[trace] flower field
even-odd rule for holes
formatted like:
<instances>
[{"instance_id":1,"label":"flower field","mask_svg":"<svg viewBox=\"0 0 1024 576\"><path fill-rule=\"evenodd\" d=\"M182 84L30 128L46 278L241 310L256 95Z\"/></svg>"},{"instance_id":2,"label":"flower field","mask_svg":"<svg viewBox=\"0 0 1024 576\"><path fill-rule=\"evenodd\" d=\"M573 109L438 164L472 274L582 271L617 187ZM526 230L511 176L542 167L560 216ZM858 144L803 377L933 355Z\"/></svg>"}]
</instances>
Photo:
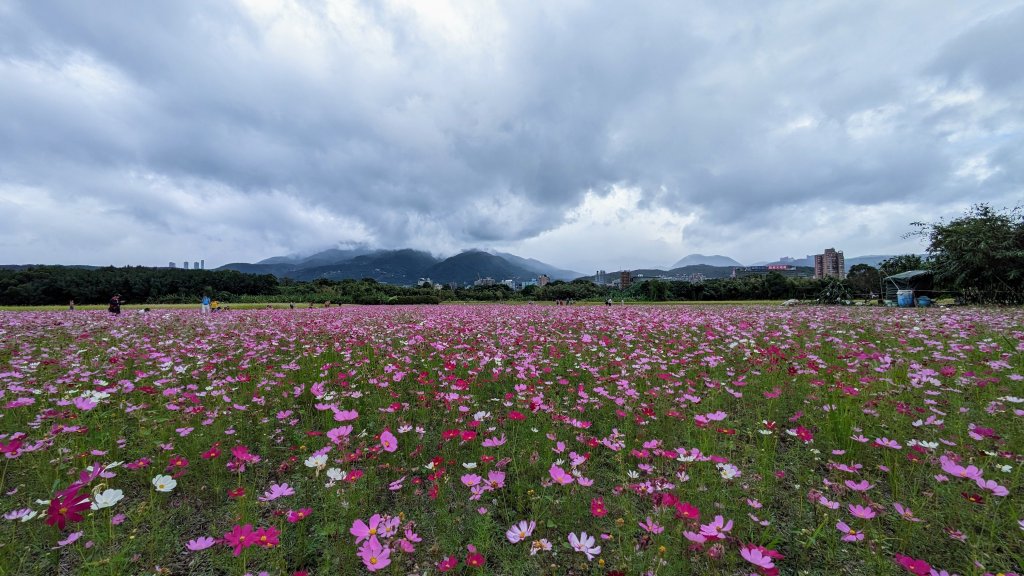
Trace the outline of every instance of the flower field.
<instances>
[{"instance_id":1,"label":"flower field","mask_svg":"<svg viewBox=\"0 0 1024 576\"><path fill-rule=\"evenodd\" d=\"M881 308L433 306L232 311L203 315L194 310L160 310L112 317L104 312L0 312L0 574L458 574L998 574L1024 568L1024 311L1017 309L885 309Z\"/></svg>"}]
</instances>

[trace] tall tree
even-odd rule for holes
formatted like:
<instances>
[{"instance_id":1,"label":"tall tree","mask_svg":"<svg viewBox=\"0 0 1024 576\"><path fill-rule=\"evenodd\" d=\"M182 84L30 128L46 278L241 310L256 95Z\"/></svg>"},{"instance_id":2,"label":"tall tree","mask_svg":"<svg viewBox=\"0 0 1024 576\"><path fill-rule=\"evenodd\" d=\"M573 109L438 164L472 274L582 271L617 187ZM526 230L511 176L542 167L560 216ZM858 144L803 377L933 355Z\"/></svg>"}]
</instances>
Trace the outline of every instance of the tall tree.
<instances>
[{"instance_id":1,"label":"tall tree","mask_svg":"<svg viewBox=\"0 0 1024 576\"><path fill-rule=\"evenodd\" d=\"M880 275L879 270L867 264L857 264L852 266L846 278L854 294L858 296L864 296L875 293L876 295L880 290Z\"/></svg>"},{"instance_id":2,"label":"tall tree","mask_svg":"<svg viewBox=\"0 0 1024 576\"><path fill-rule=\"evenodd\" d=\"M913 223L918 231L911 233L929 241L928 250L937 281L960 291L966 301L977 302L1024 303L1024 214L1021 207L998 210L984 203L972 206L964 215L947 222Z\"/></svg>"},{"instance_id":3,"label":"tall tree","mask_svg":"<svg viewBox=\"0 0 1024 576\"><path fill-rule=\"evenodd\" d=\"M923 260L919 255L910 254L891 257L883 261L879 265L879 272L884 277L912 270L928 269L928 263Z\"/></svg>"}]
</instances>

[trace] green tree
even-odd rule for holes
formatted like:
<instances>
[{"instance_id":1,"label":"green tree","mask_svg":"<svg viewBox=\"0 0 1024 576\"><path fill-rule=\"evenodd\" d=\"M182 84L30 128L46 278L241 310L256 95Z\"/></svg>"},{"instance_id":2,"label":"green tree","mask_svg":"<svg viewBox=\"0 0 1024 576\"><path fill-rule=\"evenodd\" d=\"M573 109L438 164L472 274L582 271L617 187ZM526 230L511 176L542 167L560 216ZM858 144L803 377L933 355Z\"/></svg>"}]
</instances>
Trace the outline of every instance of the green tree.
<instances>
[{"instance_id":1,"label":"green tree","mask_svg":"<svg viewBox=\"0 0 1024 576\"><path fill-rule=\"evenodd\" d=\"M877 269L867 264L857 264L852 266L847 276L847 280L854 294L858 296L866 296L870 294L877 294L880 290L880 281L881 275Z\"/></svg>"},{"instance_id":2,"label":"green tree","mask_svg":"<svg viewBox=\"0 0 1024 576\"><path fill-rule=\"evenodd\" d=\"M916 222L912 224L918 230L910 234L925 238L929 244L927 249L938 283L960 291L965 300L975 302L1024 303L1024 213L1020 206L1010 209L997 210L985 203L973 205L964 215L947 222L943 221L930 223Z\"/></svg>"},{"instance_id":3,"label":"green tree","mask_svg":"<svg viewBox=\"0 0 1024 576\"><path fill-rule=\"evenodd\" d=\"M889 276L912 270L929 269L929 264L922 259L919 255L910 254L891 257L883 261L879 265L879 271L882 277Z\"/></svg>"}]
</instances>

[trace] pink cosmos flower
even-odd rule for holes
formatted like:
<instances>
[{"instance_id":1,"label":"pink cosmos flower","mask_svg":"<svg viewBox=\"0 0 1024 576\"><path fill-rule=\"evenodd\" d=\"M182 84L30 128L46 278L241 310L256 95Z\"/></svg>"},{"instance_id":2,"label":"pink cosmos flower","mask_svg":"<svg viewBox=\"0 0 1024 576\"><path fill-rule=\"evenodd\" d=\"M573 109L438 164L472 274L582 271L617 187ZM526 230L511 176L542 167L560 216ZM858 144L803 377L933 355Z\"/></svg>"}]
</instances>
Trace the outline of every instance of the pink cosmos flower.
<instances>
[{"instance_id":1,"label":"pink cosmos flower","mask_svg":"<svg viewBox=\"0 0 1024 576\"><path fill-rule=\"evenodd\" d=\"M732 520L725 521L722 515L716 515L712 523L700 525L700 531L701 535L709 539L716 539L723 538L725 534L732 530L733 524Z\"/></svg>"},{"instance_id":2,"label":"pink cosmos flower","mask_svg":"<svg viewBox=\"0 0 1024 576\"><path fill-rule=\"evenodd\" d=\"M982 470L972 465L965 467L955 462L944 454L940 459L941 466L943 471L952 476L974 480L981 479L983 472Z\"/></svg>"},{"instance_id":3,"label":"pink cosmos flower","mask_svg":"<svg viewBox=\"0 0 1024 576\"><path fill-rule=\"evenodd\" d=\"M664 527L655 523L649 515L644 522L640 522L639 526L648 532L654 534L659 534L664 531Z\"/></svg>"},{"instance_id":4,"label":"pink cosmos flower","mask_svg":"<svg viewBox=\"0 0 1024 576\"><path fill-rule=\"evenodd\" d=\"M222 539L225 543L234 548L233 553L234 556L239 556L242 550L251 546L256 543L254 538L255 532L251 524L245 524L244 526L236 525L232 528L231 532L226 533Z\"/></svg>"},{"instance_id":5,"label":"pink cosmos flower","mask_svg":"<svg viewBox=\"0 0 1024 576\"><path fill-rule=\"evenodd\" d=\"M981 478L976 479L976 483L980 488L988 490L995 496L1003 497L1008 495L1009 491L1006 487L999 485L995 480L985 480Z\"/></svg>"},{"instance_id":6,"label":"pink cosmos flower","mask_svg":"<svg viewBox=\"0 0 1024 576\"><path fill-rule=\"evenodd\" d=\"M287 511L286 520L290 523L295 523L306 518L310 516L312 512L312 508L302 508L296 511L292 510Z\"/></svg>"},{"instance_id":7,"label":"pink cosmos flower","mask_svg":"<svg viewBox=\"0 0 1024 576\"><path fill-rule=\"evenodd\" d=\"M187 541L186 548L191 551L199 551L207 549L214 545L217 541L213 537L202 536L201 537Z\"/></svg>"},{"instance_id":8,"label":"pink cosmos flower","mask_svg":"<svg viewBox=\"0 0 1024 576\"><path fill-rule=\"evenodd\" d=\"M875 511L869 507L858 505L849 505L848 508L849 512L855 517L863 519L873 519L876 515Z\"/></svg>"},{"instance_id":9,"label":"pink cosmos flower","mask_svg":"<svg viewBox=\"0 0 1024 576\"><path fill-rule=\"evenodd\" d=\"M843 541L851 542L863 540L865 536L863 532L854 530L844 522L841 519L836 525L837 530L845 534L842 538Z\"/></svg>"},{"instance_id":10,"label":"pink cosmos flower","mask_svg":"<svg viewBox=\"0 0 1024 576\"><path fill-rule=\"evenodd\" d=\"M358 418L358 412L355 410L340 410L334 409L334 420L339 422L350 421Z\"/></svg>"},{"instance_id":11,"label":"pink cosmos flower","mask_svg":"<svg viewBox=\"0 0 1024 576\"><path fill-rule=\"evenodd\" d=\"M491 437L484 440L482 444L483 447L497 447L503 445L507 442L507 437L503 434L499 437Z\"/></svg>"},{"instance_id":12,"label":"pink cosmos flower","mask_svg":"<svg viewBox=\"0 0 1024 576\"><path fill-rule=\"evenodd\" d=\"M580 552L587 556L588 560L592 560L597 555L601 553L601 546L594 546L595 542L595 538L589 535L585 532L581 532L579 536L574 533L568 534L568 540L572 548L578 552Z\"/></svg>"},{"instance_id":13,"label":"pink cosmos flower","mask_svg":"<svg viewBox=\"0 0 1024 576\"><path fill-rule=\"evenodd\" d=\"M563 469L555 464L552 464L549 470L549 474L554 482L563 485L567 485L574 482L574 478Z\"/></svg>"},{"instance_id":14,"label":"pink cosmos flower","mask_svg":"<svg viewBox=\"0 0 1024 576\"><path fill-rule=\"evenodd\" d=\"M255 544L262 547L269 548L279 545L279 539L280 531L272 525L271 527L261 528L257 529L253 536Z\"/></svg>"},{"instance_id":15,"label":"pink cosmos flower","mask_svg":"<svg viewBox=\"0 0 1024 576\"><path fill-rule=\"evenodd\" d=\"M463 484L468 487L471 487L479 485L483 479L479 475L473 474L464 474L460 479Z\"/></svg>"},{"instance_id":16,"label":"pink cosmos flower","mask_svg":"<svg viewBox=\"0 0 1024 576\"><path fill-rule=\"evenodd\" d=\"M348 436L352 433L353 429L352 425L346 425L341 427L333 428L326 433L327 437L335 444L341 444L344 438Z\"/></svg>"},{"instance_id":17,"label":"pink cosmos flower","mask_svg":"<svg viewBox=\"0 0 1024 576\"><path fill-rule=\"evenodd\" d=\"M366 539L375 539L381 524L382 517L377 513L370 518L368 525L360 519L355 519L349 533L356 537L356 545Z\"/></svg>"},{"instance_id":18,"label":"pink cosmos flower","mask_svg":"<svg viewBox=\"0 0 1024 576\"><path fill-rule=\"evenodd\" d=\"M395 452L398 448L398 441L394 434L387 430L381 433L380 442L383 449L388 452Z\"/></svg>"},{"instance_id":19,"label":"pink cosmos flower","mask_svg":"<svg viewBox=\"0 0 1024 576\"><path fill-rule=\"evenodd\" d=\"M877 446L893 449L900 449L903 447L896 441L884 437L880 438L876 438L875 443Z\"/></svg>"},{"instance_id":20,"label":"pink cosmos flower","mask_svg":"<svg viewBox=\"0 0 1024 576\"><path fill-rule=\"evenodd\" d=\"M446 572L451 570L457 566L458 562L457 557L453 555L446 558L440 562L436 564L437 569L441 572Z\"/></svg>"},{"instance_id":21,"label":"pink cosmos flower","mask_svg":"<svg viewBox=\"0 0 1024 576\"><path fill-rule=\"evenodd\" d=\"M358 553L364 564L367 569L372 572L386 567L391 563L390 556L391 551L389 547L382 546L376 538L371 538L365 542L360 548Z\"/></svg>"},{"instance_id":22,"label":"pink cosmos flower","mask_svg":"<svg viewBox=\"0 0 1024 576\"><path fill-rule=\"evenodd\" d=\"M486 485L489 489L494 490L504 488L506 473L501 471L493 470L488 472L488 478Z\"/></svg>"},{"instance_id":23,"label":"pink cosmos flower","mask_svg":"<svg viewBox=\"0 0 1024 576\"><path fill-rule=\"evenodd\" d=\"M874 484L870 484L867 480L862 480L858 482L854 482L850 480L846 480L844 483L847 487L854 491L863 492L869 490L875 486Z\"/></svg>"},{"instance_id":24,"label":"pink cosmos flower","mask_svg":"<svg viewBox=\"0 0 1024 576\"><path fill-rule=\"evenodd\" d=\"M916 576L929 576L931 569L930 565L926 561L912 558L901 554L896 554L895 559L904 569Z\"/></svg>"},{"instance_id":25,"label":"pink cosmos flower","mask_svg":"<svg viewBox=\"0 0 1024 576\"><path fill-rule=\"evenodd\" d=\"M706 542L707 538L701 534L690 531L684 531L683 534L686 539L697 544L702 544Z\"/></svg>"},{"instance_id":26,"label":"pink cosmos flower","mask_svg":"<svg viewBox=\"0 0 1024 576\"><path fill-rule=\"evenodd\" d=\"M744 547L740 549L741 556L747 561L761 569L769 570L775 567L773 559L770 555L763 553L759 547Z\"/></svg>"},{"instance_id":27,"label":"pink cosmos flower","mask_svg":"<svg viewBox=\"0 0 1024 576\"><path fill-rule=\"evenodd\" d=\"M57 541L58 547L63 547L68 545L76 541L83 535L83 531L78 531L68 534L67 538Z\"/></svg>"},{"instance_id":28,"label":"pink cosmos flower","mask_svg":"<svg viewBox=\"0 0 1024 576\"><path fill-rule=\"evenodd\" d=\"M523 520L509 528L506 532L506 536L509 541L514 544L524 540L531 535L536 526L536 522L532 521L528 522Z\"/></svg>"},{"instance_id":29,"label":"pink cosmos flower","mask_svg":"<svg viewBox=\"0 0 1024 576\"><path fill-rule=\"evenodd\" d=\"M898 502L894 502L893 506L897 513L905 520L913 522L921 522L921 519L915 517L912 511L904 506Z\"/></svg>"},{"instance_id":30,"label":"pink cosmos flower","mask_svg":"<svg viewBox=\"0 0 1024 576\"><path fill-rule=\"evenodd\" d=\"M281 497L290 496L295 494L295 490L286 483L281 484L274 484L257 500L264 502L269 502L277 499Z\"/></svg>"}]
</instances>

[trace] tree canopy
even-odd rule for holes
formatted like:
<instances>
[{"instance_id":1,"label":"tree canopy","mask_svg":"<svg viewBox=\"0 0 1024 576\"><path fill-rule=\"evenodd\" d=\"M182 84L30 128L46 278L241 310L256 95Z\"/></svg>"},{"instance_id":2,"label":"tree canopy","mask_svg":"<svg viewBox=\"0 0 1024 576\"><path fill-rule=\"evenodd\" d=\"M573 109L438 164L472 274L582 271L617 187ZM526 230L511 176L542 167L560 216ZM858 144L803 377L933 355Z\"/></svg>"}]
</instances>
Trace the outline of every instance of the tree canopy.
<instances>
[{"instance_id":1,"label":"tree canopy","mask_svg":"<svg viewBox=\"0 0 1024 576\"><path fill-rule=\"evenodd\" d=\"M974 205L963 215L952 220L928 223L918 222L912 224L918 229L911 234L927 239L931 268L935 272L937 282L960 292L964 301L984 303L1024 303L1024 213L1020 207L999 210L983 203Z\"/></svg>"}]
</instances>

